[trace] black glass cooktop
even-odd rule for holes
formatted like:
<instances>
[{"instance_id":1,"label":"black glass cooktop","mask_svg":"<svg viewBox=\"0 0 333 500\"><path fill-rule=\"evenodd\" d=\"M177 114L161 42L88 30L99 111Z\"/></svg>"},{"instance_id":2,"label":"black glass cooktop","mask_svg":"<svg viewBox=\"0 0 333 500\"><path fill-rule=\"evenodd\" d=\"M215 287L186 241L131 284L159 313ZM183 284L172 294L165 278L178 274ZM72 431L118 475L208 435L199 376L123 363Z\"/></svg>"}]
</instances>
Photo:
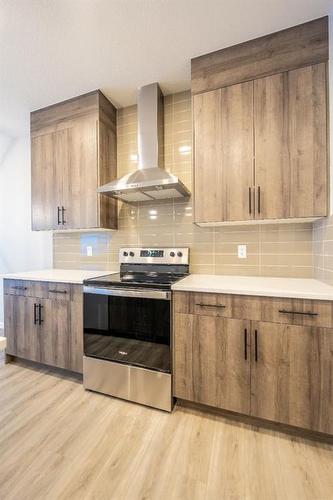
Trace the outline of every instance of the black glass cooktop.
<instances>
[{"instance_id":1,"label":"black glass cooktop","mask_svg":"<svg viewBox=\"0 0 333 500\"><path fill-rule=\"evenodd\" d=\"M130 272L111 274L95 278L92 278L84 281L84 285L112 287L113 286L120 286L153 288L166 289L170 289L172 284L185 277L184 274L157 273L153 271L147 272Z\"/></svg>"}]
</instances>

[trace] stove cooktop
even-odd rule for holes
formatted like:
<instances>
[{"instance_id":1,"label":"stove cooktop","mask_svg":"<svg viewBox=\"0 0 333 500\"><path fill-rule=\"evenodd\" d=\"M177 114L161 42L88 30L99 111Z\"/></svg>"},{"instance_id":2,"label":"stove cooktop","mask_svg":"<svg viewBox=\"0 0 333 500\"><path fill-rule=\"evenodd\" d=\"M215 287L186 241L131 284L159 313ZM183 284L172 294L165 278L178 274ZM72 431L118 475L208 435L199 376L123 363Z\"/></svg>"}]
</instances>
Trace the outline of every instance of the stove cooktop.
<instances>
[{"instance_id":1,"label":"stove cooktop","mask_svg":"<svg viewBox=\"0 0 333 500\"><path fill-rule=\"evenodd\" d=\"M140 287L147 288L170 289L171 285L188 275L189 274L179 274L157 273L153 271L139 273L127 272L123 273L111 274L95 278L91 278L84 281L85 286L119 287L130 287L135 288Z\"/></svg>"}]
</instances>

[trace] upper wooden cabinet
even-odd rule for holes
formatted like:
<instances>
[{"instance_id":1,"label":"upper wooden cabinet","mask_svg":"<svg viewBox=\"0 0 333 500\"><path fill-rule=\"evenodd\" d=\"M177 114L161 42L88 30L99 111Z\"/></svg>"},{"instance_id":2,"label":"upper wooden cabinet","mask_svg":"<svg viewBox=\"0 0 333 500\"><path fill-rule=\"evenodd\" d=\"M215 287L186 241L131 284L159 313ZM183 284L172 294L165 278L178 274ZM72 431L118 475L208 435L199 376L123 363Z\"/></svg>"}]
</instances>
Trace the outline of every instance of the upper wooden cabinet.
<instances>
[{"instance_id":1,"label":"upper wooden cabinet","mask_svg":"<svg viewBox=\"0 0 333 500\"><path fill-rule=\"evenodd\" d=\"M31 113L31 158L32 180L32 230L86 229L103 228L117 229L117 210L116 201L97 193L97 187L116 178L116 110L100 91L96 91Z\"/></svg>"},{"instance_id":2,"label":"upper wooden cabinet","mask_svg":"<svg viewBox=\"0 0 333 500\"><path fill-rule=\"evenodd\" d=\"M194 133L194 194L195 222L199 224L215 224L248 221L319 218L328 214L328 152L327 133L328 129L327 76L327 17L297 27L192 60L193 123ZM298 45L303 38L301 57L297 57L294 47ZM271 44L272 58L266 58L267 44ZM247 54L246 64L240 64L241 54ZM286 45L285 37L290 41Z\"/></svg>"},{"instance_id":3,"label":"upper wooden cabinet","mask_svg":"<svg viewBox=\"0 0 333 500\"><path fill-rule=\"evenodd\" d=\"M232 221L253 219L255 208L250 206L249 191L254 183L253 144L253 83L249 82L194 96L193 106L195 139L194 143L195 171L195 222L210 222L228 220Z\"/></svg>"}]
</instances>

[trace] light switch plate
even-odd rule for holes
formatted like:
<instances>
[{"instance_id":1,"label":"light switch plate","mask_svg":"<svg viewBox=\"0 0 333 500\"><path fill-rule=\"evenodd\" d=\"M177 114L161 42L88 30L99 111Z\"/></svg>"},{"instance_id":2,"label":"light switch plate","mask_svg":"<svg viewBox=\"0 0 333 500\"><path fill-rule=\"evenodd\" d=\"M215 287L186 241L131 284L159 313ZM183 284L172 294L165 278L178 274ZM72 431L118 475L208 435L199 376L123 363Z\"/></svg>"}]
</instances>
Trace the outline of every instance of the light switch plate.
<instances>
[{"instance_id":1,"label":"light switch plate","mask_svg":"<svg viewBox=\"0 0 333 500\"><path fill-rule=\"evenodd\" d=\"M93 255L93 251L92 246L87 246L86 248L86 252L87 256L91 256Z\"/></svg>"},{"instance_id":2,"label":"light switch plate","mask_svg":"<svg viewBox=\"0 0 333 500\"><path fill-rule=\"evenodd\" d=\"M247 258L247 246L245 245L238 245L238 258L243 259Z\"/></svg>"}]
</instances>

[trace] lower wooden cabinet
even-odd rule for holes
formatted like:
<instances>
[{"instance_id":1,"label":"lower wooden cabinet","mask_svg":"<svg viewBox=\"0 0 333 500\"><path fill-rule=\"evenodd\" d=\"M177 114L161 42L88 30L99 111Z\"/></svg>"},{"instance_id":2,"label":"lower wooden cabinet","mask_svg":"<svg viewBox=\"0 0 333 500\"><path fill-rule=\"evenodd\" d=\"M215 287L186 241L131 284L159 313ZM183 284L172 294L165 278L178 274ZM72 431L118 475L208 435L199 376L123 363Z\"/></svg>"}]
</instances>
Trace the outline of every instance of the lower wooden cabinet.
<instances>
[{"instance_id":1,"label":"lower wooden cabinet","mask_svg":"<svg viewBox=\"0 0 333 500\"><path fill-rule=\"evenodd\" d=\"M273 322L235 319L204 313L185 313L175 312L173 345L174 351L174 395L179 398L276 422L333 435L333 328L325 328ZM299 315L295 315L295 322L299 321Z\"/></svg>"},{"instance_id":2,"label":"lower wooden cabinet","mask_svg":"<svg viewBox=\"0 0 333 500\"><path fill-rule=\"evenodd\" d=\"M277 324L265 322L253 323L251 334L251 343L254 344L251 366L251 415L262 418L329 434L333 434L333 329Z\"/></svg>"},{"instance_id":3,"label":"lower wooden cabinet","mask_svg":"<svg viewBox=\"0 0 333 500\"><path fill-rule=\"evenodd\" d=\"M30 286L28 281L25 286L18 289L17 293L21 291L22 295L11 295L11 283L5 284L4 304L5 318L5 335L7 339L7 353L14 356L77 372L82 373L83 343L83 333L82 290L80 285L63 285L42 283L42 293L36 293L37 297L26 296L33 290L37 290L36 282Z\"/></svg>"},{"instance_id":4,"label":"lower wooden cabinet","mask_svg":"<svg viewBox=\"0 0 333 500\"><path fill-rule=\"evenodd\" d=\"M175 361L174 381L175 395L180 398L222 408L241 413L250 413L250 364L246 323L240 320L198 315L176 314L175 320L174 363Z\"/></svg>"}]
</instances>

